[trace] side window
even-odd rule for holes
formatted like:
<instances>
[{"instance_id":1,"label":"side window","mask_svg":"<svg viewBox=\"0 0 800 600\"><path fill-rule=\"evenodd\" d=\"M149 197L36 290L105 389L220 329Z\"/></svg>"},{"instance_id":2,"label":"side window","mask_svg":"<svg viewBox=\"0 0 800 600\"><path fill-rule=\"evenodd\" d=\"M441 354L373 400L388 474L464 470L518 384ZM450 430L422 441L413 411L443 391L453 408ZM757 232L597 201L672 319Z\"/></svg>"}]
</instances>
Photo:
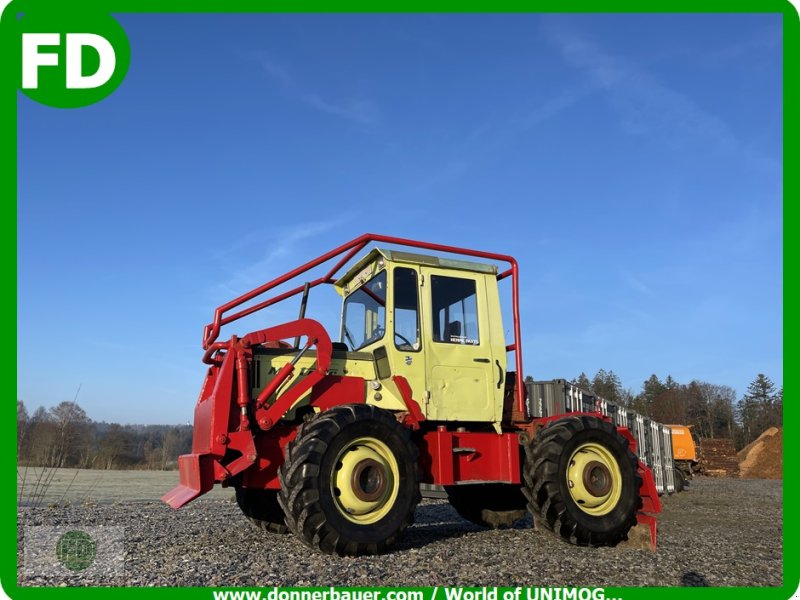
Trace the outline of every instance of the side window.
<instances>
[{"instance_id":1,"label":"side window","mask_svg":"<svg viewBox=\"0 0 800 600\"><path fill-rule=\"evenodd\" d=\"M411 268L394 268L393 282L394 288L394 342L397 349L403 351L417 351L421 350L419 327L419 311L417 273Z\"/></svg>"},{"instance_id":2,"label":"side window","mask_svg":"<svg viewBox=\"0 0 800 600\"><path fill-rule=\"evenodd\" d=\"M433 341L466 345L478 345L480 341L478 323L476 280L433 275L431 279L433 314Z\"/></svg>"}]
</instances>

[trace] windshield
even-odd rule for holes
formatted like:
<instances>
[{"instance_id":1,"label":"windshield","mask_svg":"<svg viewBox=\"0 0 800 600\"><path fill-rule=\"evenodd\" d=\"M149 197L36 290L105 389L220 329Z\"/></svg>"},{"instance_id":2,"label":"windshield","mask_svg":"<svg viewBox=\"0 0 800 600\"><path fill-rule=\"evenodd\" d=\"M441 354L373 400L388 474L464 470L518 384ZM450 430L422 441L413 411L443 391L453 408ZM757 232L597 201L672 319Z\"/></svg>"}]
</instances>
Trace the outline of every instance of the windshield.
<instances>
[{"instance_id":1,"label":"windshield","mask_svg":"<svg viewBox=\"0 0 800 600\"><path fill-rule=\"evenodd\" d=\"M383 338L385 332L386 306L386 271L384 270L347 297L344 302L343 312L341 341L347 344L351 350L357 350Z\"/></svg>"}]
</instances>

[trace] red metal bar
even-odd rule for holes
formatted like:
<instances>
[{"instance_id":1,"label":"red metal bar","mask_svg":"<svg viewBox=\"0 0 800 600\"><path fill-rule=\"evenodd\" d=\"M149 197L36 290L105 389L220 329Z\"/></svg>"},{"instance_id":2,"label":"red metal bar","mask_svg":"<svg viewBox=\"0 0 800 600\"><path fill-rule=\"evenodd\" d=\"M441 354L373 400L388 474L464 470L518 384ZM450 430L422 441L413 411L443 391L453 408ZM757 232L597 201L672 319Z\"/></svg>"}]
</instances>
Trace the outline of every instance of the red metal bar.
<instances>
[{"instance_id":1,"label":"red metal bar","mask_svg":"<svg viewBox=\"0 0 800 600\"><path fill-rule=\"evenodd\" d=\"M256 407L261 408L267 401L292 373L294 370L294 365L290 362L284 365L278 372L274 378L266 385L259 395L256 401Z\"/></svg>"},{"instance_id":2,"label":"red metal bar","mask_svg":"<svg viewBox=\"0 0 800 600\"><path fill-rule=\"evenodd\" d=\"M237 348L236 353L236 361L237 383L238 391L237 404L240 408L245 407L250 403L250 388L248 368L248 356L249 352Z\"/></svg>"},{"instance_id":3,"label":"red metal bar","mask_svg":"<svg viewBox=\"0 0 800 600\"><path fill-rule=\"evenodd\" d=\"M218 350L225 349L229 348L229 342L217 342L210 345L206 350L202 359L203 363L212 365L219 364L219 361L212 359L212 355Z\"/></svg>"},{"instance_id":4,"label":"red metal bar","mask_svg":"<svg viewBox=\"0 0 800 600\"><path fill-rule=\"evenodd\" d=\"M366 241L362 243L355 246L341 259L334 266L327 274L325 278L329 280L333 278L336 273L350 260L367 245Z\"/></svg>"},{"instance_id":5,"label":"red metal bar","mask_svg":"<svg viewBox=\"0 0 800 600\"><path fill-rule=\"evenodd\" d=\"M380 305L385 307L385 301L382 299L374 292L365 285L360 288L360 291L363 291Z\"/></svg>"},{"instance_id":6,"label":"red metal bar","mask_svg":"<svg viewBox=\"0 0 800 600\"><path fill-rule=\"evenodd\" d=\"M222 305L215 310L213 322L204 329L203 349L208 349L218 338L222 326L301 292L303 286L294 289L223 318L225 313L308 271L344 254L326 275L312 282L311 287L323 283L329 283L335 274L340 269L358 252L371 242L384 243L446 253L500 261L510 265L510 269L501 273L501 278L512 276L512 307L514 323L514 343L509 346L515 353L515 367L519 381L524 380L522 364L522 350L519 299L519 282L518 263L512 256L440 244L424 242L403 238L366 233L324 254L319 257L236 298ZM521 414L525 414L524 386L517 386L516 395L516 408Z\"/></svg>"},{"instance_id":7,"label":"red metal bar","mask_svg":"<svg viewBox=\"0 0 800 600\"><path fill-rule=\"evenodd\" d=\"M279 295L249 307L222 319L220 323L221 326L237 320L241 318L292 297L304 291L306 283ZM321 283L327 283L321 278L308 283L309 289L315 287Z\"/></svg>"},{"instance_id":8,"label":"red metal bar","mask_svg":"<svg viewBox=\"0 0 800 600\"><path fill-rule=\"evenodd\" d=\"M411 388L406 378L395 374L392 378L400 393L408 412L408 416L406 420L414 431L419 429L419 423L425 420L424 415L419 407L419 403L413 400L412 395Z\"/></svg>"}]
</instances>

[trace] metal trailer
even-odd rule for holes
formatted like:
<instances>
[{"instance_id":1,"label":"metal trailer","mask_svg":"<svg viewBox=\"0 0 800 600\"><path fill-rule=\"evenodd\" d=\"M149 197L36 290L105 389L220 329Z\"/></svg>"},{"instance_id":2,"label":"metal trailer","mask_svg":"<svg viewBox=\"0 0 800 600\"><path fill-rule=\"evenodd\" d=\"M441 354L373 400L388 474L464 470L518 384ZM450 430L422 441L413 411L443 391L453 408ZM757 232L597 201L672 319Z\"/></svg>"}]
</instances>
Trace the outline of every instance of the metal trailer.
<instances>
[{"instance_id":1,"label":"metal trailer","mask_svg":"<svg viewBox=\"0 0 800 600\"><path fill-rule=\"evenodd\" d=\"M662 424L660 427L663 443L662 443L666 488L666 492L670 494L675 493L675 478L673 456L671 431L669 427Z\"/></svg>"},{"instance_id":2,"label":"metal trailer","mask_svg":"<svg viewBox=\"0 0 800 600\"><path fill-rule=\"evenodd\" d=\"M576 386L569 383L564 380L560 380L565 382L565 386L566 396L564 405L567 412L571 412L580 411L582 408L584 399L583 398L584 392Z\"/></svg>"},{"instance_id":3,"label":"metal trailer","mask_svg":"<svg viewBox=\"0 0 800 600\"><path fill-rule=\"evenodd\" d=\"M609 406L611 403L602 398L598 397L596 401L597 406L597 410L604 416L609 416Z\"/></svg>"},{"instance_id":4,"label":"metal trailer","mask_svg":"<svg viewBox=\"0 0 800 600\"><path fill-rule=\"evenodd\" d=\"M617 407L615 415L614 421L617 426L624 427L628 427L628 411L625 410L624 407Z\"/></svg>"},{"instance_id":5,"label":"metal trailer","mask_svg":"<svg viewBox=\"0 0 800 600\"><path fill-rule=\"evenodd\" d=\"M651 468L655 476L656 486L659 494L663 494L665 490L665 475L663 461L662 443L663 445L662 430L663 426L657 422L650 420L649 422L650 454L652 462Z\"/></svg>"},{"instance_id":6,"label":"metal trailer","mask_svg":"<svg viewBox=\"0 0 800 600\"><path fill-rule=\"evenodd\" d=\"M651 462L648 456L648 442L646 433L647 431L645 424L645 417L635 412L630 412L633 416L631 420L633 426L631 429L638 446L637 450L637 454L640 459L646 466L651 467Z\"/></svg>"},{"instance_id":7,"label":"metal trailer","mask_svg":"<svg viewBox=\"0 0 800 600\"><path fill-rule=\"evenodd\" d=\"M643 417L644 427L644 452L647 464L652 470L654 464L652 432L651 425L651 420L647 417Z\"/></svg>"},{"instance_id":8,"label":"metal trailer","mask_svg":"<svg viewBox=\"0 0 800 600\"><path fill-rule=\"evenodd\" d=\"M620 407L612 403L608 402L607 401L605 409L606 411L604 414L610 418L612 422L616 425L617 423L617 414L619 411Z\"/></svg>"},{"instance_id":9,"label":"metal trailer","mask_svg":"<svg viewBox=\"0 0 800 600\"><path fill-rule=\"evenodd\" d=\"M535 417L548 417L571 412L597 412L595 405L595 397L576 386L565 379L553 379L555 380L526 382L527 394L527 406L531 415Z\"/></svg>"}]
</instances>

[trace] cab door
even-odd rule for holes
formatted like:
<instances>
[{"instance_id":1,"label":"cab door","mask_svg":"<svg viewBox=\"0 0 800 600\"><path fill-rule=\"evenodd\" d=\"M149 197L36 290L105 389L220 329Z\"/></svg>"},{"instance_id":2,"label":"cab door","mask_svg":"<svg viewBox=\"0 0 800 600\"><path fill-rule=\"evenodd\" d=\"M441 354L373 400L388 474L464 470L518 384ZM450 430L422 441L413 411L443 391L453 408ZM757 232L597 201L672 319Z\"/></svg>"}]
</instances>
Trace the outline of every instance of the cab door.
<instances>
[{"instance_id":1,"label":"cab door","mask_svg":"<svg viewBox=\"0 0 800 600\"><path fill-rule=\"evenodd\" d=\"M387 337L385 348L390 360L392 373L404 377L411 388L412 399L418 403L425 414L426 384L426 376L423 346L423 332L420 305L420 297L422 290L420 283L420 275L415 265L393 265L391 273L391 310L389 314L389 330L392 334Z\"/></svg>"},{"instance_id":2,"label":"cab door","mask_svg":"<svg viewBox=\"0 0 800 600\"><path fill-rule=\"evenodd\" d=\"M425 330L427 391L429 395L428 419L447 421L496 421L496 397L502 397L505 369L505 356L501 362L494 354L491 342L490 325L487 313L487 296L485 276L466 272L456 272L424 267L420 269L423 279L423 286Z\"/></svg>"}]
</instances>

